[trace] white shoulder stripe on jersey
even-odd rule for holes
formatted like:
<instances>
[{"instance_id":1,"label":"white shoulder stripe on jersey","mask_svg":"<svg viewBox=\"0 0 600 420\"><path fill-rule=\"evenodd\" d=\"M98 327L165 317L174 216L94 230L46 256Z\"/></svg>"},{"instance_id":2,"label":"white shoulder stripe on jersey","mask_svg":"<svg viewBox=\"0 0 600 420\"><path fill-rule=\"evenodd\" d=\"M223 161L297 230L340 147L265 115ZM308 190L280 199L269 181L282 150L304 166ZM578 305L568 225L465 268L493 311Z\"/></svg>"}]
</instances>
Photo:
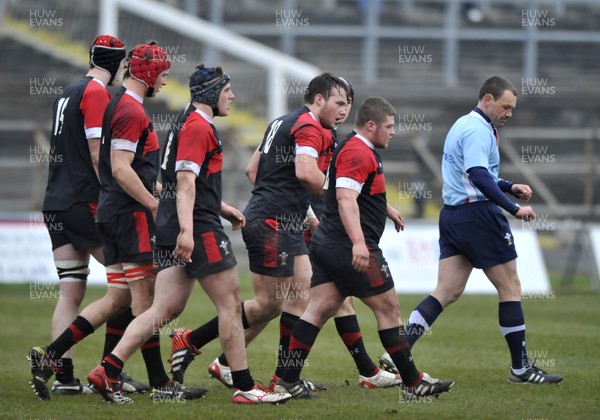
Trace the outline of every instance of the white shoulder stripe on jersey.
<instances>
[{"instance_id":1,"label":"white shoulder stripe on jersey","mask_svg":"<svg viewBox=\"0 0 600 420\"><path fill-rule=\"evenodd\" d=\"M129 151L135 153L137 148L138 142L133 142L129 140L123 139L112 139L111 142L111 150L124 150Z\"/></svg>"},{"instance_id":2,"label":"white shoulder stripe on jersey","mask_svg":"<svg viewBox=\"0 0 600 420\"><path fill-rule=\"evenodd\" d=\"M308 146L296 146L295 152L296 156L303 155L308 155L316 159L318 159L318 153L316 149L312 147Z\"/></svg>"},{"instance_id":3,"label":"white shoulder stripe on jersey","mask_svg":"<svg viewBox=\"0 0 600 420\"><path fill-rule=\"evenodd\" d=\"M100 138L101 136L101 132L102 128L100 127L92 127L90 128L85 128L85 131L86 139Z\"/></svg>"},{"instance_id":4,"label":"white shoulder stripe on jersey","mask_svg":"<svg viewBox=\"0 0 600 420\"><path fill-rule=\"evenodd\" d=\"M336 188L344 188L353 190L360 194L361 191L364 184L365 183L360 183L353 179L348 177L341 177L336 179Z\"/></svg>"},{"instance_id":5,"label":"white shoulder stripe on jersey","mask_svg":"<svg viewBox=\"0 0 600 420\"><path fill-rule=\"evenodd\" d=\"M201 169L201 166L194 162L189 160L178 160L175 164L175 172L180 171L189 171L193 172L198 177Z\"/></svg>"}]
</instances>

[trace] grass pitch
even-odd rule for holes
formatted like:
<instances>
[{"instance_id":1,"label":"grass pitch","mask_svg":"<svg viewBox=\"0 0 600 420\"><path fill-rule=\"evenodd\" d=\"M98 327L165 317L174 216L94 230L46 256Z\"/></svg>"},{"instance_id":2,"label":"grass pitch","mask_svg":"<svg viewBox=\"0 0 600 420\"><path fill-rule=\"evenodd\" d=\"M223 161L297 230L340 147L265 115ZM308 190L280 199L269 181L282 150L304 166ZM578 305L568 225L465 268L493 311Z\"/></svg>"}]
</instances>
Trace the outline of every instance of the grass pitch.
<instances>
[{"instance_id":1,"label":"grass pitch","mask_svg":"<svg viewBox=\"0 0 600 420\"><path fill-rule=\"evenodd\" d=\"M326 384L328 388L316 401L293 400L282 406L241 406L230 403L232 392L215 380L208 377L207 367L221 351L216 341L205 347L188 370L185 385L201 385L210 388L205 399L185 402L162 401L156 404L145 395L134 395L135 404L120 406L103 403L101 396L52 397L52 401L39 401L30 390L28 364L25 358L30 346L50 343L50 322L57 293L30 293L40 285L4 285L0 287L0 305L2 309L0 397L3 418L88 419L138 418L213 419L319 419L324 418L367 419L414 418L583 419L600 418L600 360L598 353L600 330L600 297L596 294L576 293L558 293L524 301L529 354L546 370L563 374L565 379L561 385L511 385L506 382L510 361L508 351L497 322L497 298L493 296L464 296L440 317L430 332L418 342L412 351L418 368L440 378L452 378L457 382L450 393L418 401L404 401L398 388L375 390L359 389L358 373L331 320L324 328L310 355L302 377ZM248 357L253 377L267 384L274 369L278 334L277 322L272 322L248 349ZM162 331L163 360L169 357L170 341L167 336L170 329L183 326L194 328L214 316L214 307L197 286L185 312ZM75 347L75 374L84 380L87 374L100 360L105 331L103 327ZM382 352L373 315L365 306L357 301L356 306L367 349L375 362ZM141 355L137 352L126 365L126 370L136 378L146 382L146 374ZM424 296L401 295L402 317L408 317L412 309ZM104 288L90 287L83 305L103 296ZM242 282L243 298L252 297L248 279Z\"/></svg>"}]
</instances>

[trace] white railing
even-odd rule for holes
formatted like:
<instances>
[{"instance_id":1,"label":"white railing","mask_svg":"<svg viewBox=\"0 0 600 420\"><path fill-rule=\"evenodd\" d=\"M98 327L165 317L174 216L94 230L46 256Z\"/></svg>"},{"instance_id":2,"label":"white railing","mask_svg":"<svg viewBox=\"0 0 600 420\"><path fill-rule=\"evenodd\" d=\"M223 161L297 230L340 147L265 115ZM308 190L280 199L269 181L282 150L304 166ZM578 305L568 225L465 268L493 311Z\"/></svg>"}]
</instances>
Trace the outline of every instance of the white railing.
<instances>
[{"instance_id":1,"label":"white railing","mask_svg":"<svg viewBox=\"0 0 600 420\"><path fill-rule=\"evenodd\" d=\"M119 10L123 10L202 43L207 44L216 49L265 69L267 73L267 116L269 121L287 113L286 97L277 92L276 87L285 75L294 77L306 83L321 72L317 67L242 36L165 4L150 0L101 0L100 5L99 33L119 34L118 21Z\"/></svg>"}]
</instances>

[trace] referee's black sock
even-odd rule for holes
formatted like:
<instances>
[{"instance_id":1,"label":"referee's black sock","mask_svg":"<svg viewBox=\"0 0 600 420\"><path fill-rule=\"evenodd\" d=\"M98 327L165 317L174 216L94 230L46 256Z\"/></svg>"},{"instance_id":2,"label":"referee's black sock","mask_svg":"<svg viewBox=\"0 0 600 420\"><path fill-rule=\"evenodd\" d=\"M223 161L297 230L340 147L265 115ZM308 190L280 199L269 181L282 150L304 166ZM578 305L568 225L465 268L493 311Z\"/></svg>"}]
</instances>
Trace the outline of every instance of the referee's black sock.
<instances>
[{"instance_id":1,"label":"referee's black sock","mask_svg":"<svg viewBox=\"0 0 600 420\"><path fill-rule=\"evenodd\" d=\"M512 368L515 370L522 369L529 364L528 359L525 341L525 321L520 301L506 301L499 303L499 324L502 332L508 345L511 356Z\"/></svg>"},{"instance_id":2,"label":"referee's black sock","mask_svg":"<svg viewBox=\"0 0 600 420\"><path fill-rule=\"evenodd\" d=\"M409 322L406 330L409 344L411 348L414 344L432 325L443 310L441 303L433 296L430 295L420 302L410 315Z\"/></svg>"}]
</instances>

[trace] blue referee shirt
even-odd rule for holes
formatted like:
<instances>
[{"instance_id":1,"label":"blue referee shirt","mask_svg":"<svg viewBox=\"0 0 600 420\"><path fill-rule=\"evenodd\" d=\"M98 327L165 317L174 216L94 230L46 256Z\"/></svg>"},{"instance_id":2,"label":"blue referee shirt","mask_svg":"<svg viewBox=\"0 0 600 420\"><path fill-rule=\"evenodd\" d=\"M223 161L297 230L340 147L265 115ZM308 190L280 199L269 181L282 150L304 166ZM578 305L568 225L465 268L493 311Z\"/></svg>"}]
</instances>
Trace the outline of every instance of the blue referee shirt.
<instances>
[{"instance_id":1,"label":"blue referee shirt","mask_svg":"<svg viewBox=\"0 0 600 420\"><path fill-rule=\"evenodd\" d=\"M442 162L443 187L442 192L444 204L453 206L476 201L488 200L480 191L469 181L467 170L474 167L486 167L496 183L498 182L499 164L499 154L497 142L492 124L482 115L474 110L456 121L448 133L445 141Z\"/></svg>"}]
</instances>

